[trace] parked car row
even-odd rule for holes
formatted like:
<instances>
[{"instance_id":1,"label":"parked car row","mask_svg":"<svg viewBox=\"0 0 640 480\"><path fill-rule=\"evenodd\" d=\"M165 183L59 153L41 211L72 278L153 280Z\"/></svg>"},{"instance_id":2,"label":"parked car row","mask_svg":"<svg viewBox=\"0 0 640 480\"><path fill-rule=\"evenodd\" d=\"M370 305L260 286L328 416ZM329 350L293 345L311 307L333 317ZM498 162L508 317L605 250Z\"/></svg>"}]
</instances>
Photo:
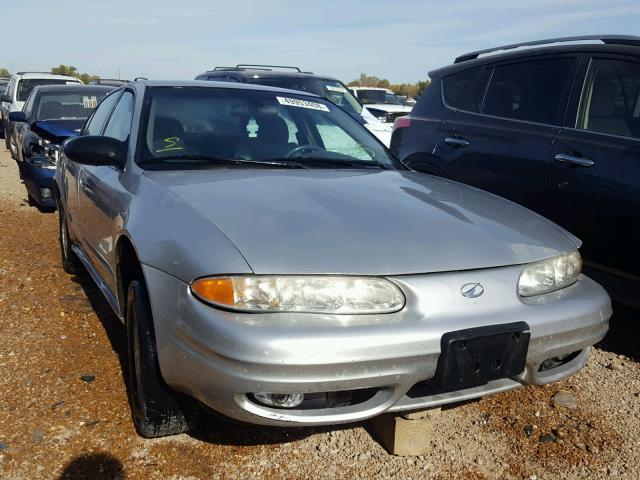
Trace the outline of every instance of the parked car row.
<instances>
[{"instance_id":1,"label":"parked car row","mask_svg":"<svg viewBox=\"0 0 640 480\"><path fill-rule=\"evenodd\" d=\"M578 214L604 200L606 186L620 199L637 191L620 180L598 183L598 164L633 175L632 162L640 88L631 74L640 45L637 37L597 37L605 46L544 47L503 54L485 51L461 56L454 65L432 72L432 84L410 113L386 89L349 89L337 80L301 71L258 65L220 67L199 75L197 81L137 81L88 94L90 87L74 87L98 103L78 133L39 113L59 87L39 87L23 112L10 114L21 125L21 145L34 145L28 139L70 137L54 150L53 197L58 210L62 266L70 275L85 267L126 328L129 365L127 378L133 421L140 436L155 437L188 431L206 408L249 423L286 426L335 424L362 420L386 412L409 411L472 399L526 385L552 383L578 371L589 359L591 346L604 338L612 311L609 297L601 286L582 273L581 239L529 208L554 218L537 201ZM395 118L390 150L371 134ZM615 239L610 254L631 255L629 239ZM636 213L617 210L593 215L620 222ZM604 78L614 82L613 96L599 93ZM576 138L595 133L601 140L578 144ZM580 184L591 190L572 202ZM595 243L587 235L585 250L591 256ZM637 223L623 231L634 237ZM581 172L594 172L595 177L579 177Z\"/></svg>"},{"instance_id":2,"label":"parked car row","mask_svg":"<svg viewBox=\"0 0 640 480\"><path fill-rule=\"evenodd\" d=\"M379 119L380 121L393 123L397 117L406 115L412 110L412 106L407 106L402 100L389 89L365 87L351 87L350 89L361 103L366 106L367 110Z\"/></svg>"},{"instance_id":3,"label":"parked car row","mask_svg":"<svg viewBox=\"0 0 640 480\"><path fill-rule=\"evenodd\" d=\"M113 88L104 86L90 86L74 84L64 86L56 85L36 86L29 96L22 110L11 112L8 117L12 123L12 141L15 146L15 154L19 169L20 177L25 184L30 202L45 208L56 208L53 196L53 176L60 153L60 145L62 141L77 134L90 114L97 105Z\"/></svg>"},{"instance_id":4,"label":"parked car row","mask_svg":"<svg viewBox=\"0 0 640 480\"><path fill-rule=\"evenodd\" d=\"M31 92L36 86L45 85L62 85L67 84L82 85L81 81L74 77L41 72L19 72L13 75L5 88L4 93L0 97L0 116L1 114L6 147L10 150L13 159L17 157L17 146L13 138L12 125L9 118L11 112L21 111Z\"/></svg>"}]
</instances>

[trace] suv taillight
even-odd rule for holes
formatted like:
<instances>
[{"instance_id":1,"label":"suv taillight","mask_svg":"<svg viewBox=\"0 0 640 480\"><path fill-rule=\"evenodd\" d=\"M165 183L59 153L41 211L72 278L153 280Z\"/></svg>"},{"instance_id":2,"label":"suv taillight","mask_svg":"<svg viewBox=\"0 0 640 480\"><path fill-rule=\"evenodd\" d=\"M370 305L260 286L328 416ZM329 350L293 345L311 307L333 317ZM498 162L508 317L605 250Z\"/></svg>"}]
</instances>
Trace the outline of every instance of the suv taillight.
<instances>
[{"instance_id":1,"label":"suv taillight","mask_svg":"<svg viewBox=\"0 0 640 480\"><path fill-rule=\"evenodd\" d=\"M393 131L394 131L401 128L406 128L410 127L410 120L411 120L410 116L403 116L395 119L393 126Z\"/></svg>"}]
</instances>

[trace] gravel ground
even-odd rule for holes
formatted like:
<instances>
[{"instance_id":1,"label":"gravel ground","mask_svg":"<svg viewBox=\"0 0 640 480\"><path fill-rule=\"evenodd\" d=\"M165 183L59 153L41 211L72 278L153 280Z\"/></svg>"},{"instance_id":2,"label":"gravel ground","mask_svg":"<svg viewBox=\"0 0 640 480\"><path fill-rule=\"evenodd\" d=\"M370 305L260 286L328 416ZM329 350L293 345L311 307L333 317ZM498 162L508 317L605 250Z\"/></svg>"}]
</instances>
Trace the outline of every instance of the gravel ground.
<instances>
[{"instance_id":1,"label":"gravel ground","mask_svg":"<svg viewBox=\"0 0 640 480\"><path fill-rule=\"evenodd\" d=\"M363 424L332 428L277 429L238 425L211 418L193 434L146 441L137 436L132 426L123 377L124 353L124 330L86 275L71 278L61 270L57 238L57 216L29 207L14 163L3 149L0 156L0 310L0 479L74 478L113 479L302 478L385 478L416 479L420 478L517 479L640 478L640 346L612 334L599 345L588 364L579 374L555 385L521 389L446 410L434 422L436 435L431 439L432 453L423 457L406 458L388 455ZM561 389L576 398L577 408L558 407L551 399Z\"/></svg>"}]
</instances>

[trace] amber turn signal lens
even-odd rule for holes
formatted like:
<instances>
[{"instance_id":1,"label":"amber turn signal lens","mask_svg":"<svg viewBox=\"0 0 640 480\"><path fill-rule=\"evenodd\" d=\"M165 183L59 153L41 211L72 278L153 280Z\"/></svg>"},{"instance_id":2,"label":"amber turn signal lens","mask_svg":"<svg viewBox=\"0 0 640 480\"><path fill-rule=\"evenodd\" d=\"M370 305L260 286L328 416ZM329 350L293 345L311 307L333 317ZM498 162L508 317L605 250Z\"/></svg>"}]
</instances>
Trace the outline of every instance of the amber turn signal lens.
<instances>
[{"instance_id":1,"label":"amber turn signal lens","mask_svg":"<svg viewBox=\"0 0 640 480\"><path fill-rule=\"evenodd\" d=\"M205 278L194 281L191 286L192 291L204 301L213 302L217 304L231 306L235 305L235 299L233 281L231 278L221 277L223 278Z\"/></svg>"}]
</instances>

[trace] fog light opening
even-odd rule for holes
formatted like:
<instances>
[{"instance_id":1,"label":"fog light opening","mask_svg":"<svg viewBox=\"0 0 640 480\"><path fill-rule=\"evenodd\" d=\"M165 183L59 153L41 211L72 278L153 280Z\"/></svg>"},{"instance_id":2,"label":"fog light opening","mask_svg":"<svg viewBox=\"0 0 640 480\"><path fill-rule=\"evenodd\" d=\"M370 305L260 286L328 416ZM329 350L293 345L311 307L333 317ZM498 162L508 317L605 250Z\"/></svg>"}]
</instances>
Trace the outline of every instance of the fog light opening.
<instances>
[{"instance_id":1,"label":"fog light opening","mask_svg":"<svg viewBox=\"0 0 640 480\"><path fill-rule=\"evenodd\" d=\"M304 394L300 393L285 394L279 393L268 393L261 392L252 394L256 401L264 405L279 408L294 408L300 405L304 400Z\"/></svg>"},{"instance_id":2,"label":"fog light opening","mask_svg":"<svg viewBox=\"0 0 640 480\"><path fill-rule=\"evenodd\" d=\"M41 197L47 199L52 198L52 193L51 189L47 188L41 188L40 191Z\"/></svg>"},{"instance_id":3,"label":"fog light opening","mask_svg":"<svg viewBox=\"0 0 640 480\"><path fill-rule=\"evenodd\" d=\"M341 408L364 403L370 400L379 392L387 389L382 387L360 389L328 392L321 392L284 394L266 393L262 392L258 393L248 393L247 397L250 401L259 405L279 409L289 409L296 408L299 410L317 410Z\"/></svg>"},{"instance_id":4,"label":"fog light opening","mask_svg":"<svg viewBox=\"0 0 640 480\"><path fill-rule=\"evenodd\" d=\"M577 357L583 350L579 350L566 355L550 358L543 361L539 367L538 372L542 372L550 370L559 367L568 363Z\"/></svg>"}]
</instances>

